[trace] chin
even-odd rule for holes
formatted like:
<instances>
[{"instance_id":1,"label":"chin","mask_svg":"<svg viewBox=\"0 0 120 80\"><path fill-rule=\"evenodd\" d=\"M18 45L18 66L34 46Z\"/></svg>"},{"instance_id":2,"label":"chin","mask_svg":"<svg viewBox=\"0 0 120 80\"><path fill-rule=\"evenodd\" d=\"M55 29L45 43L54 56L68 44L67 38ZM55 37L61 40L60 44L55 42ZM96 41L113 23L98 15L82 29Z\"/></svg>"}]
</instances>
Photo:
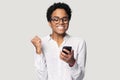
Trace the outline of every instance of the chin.
<instances>
[{"instance_id":1,"label":"chin","mask_svg":"<svg viewBox=\"0 0 120 80\"><path fill-rule=\"evenodd\" d=\"M64 35L66 33L64 32L61 32L57 34L61 35Z\"/></svg>"},{"instance_id":2,"label":"chin","mask_svg":"<svg viewBox=\"0 0 120 80\"><path fill-rule=\"evenodd\" d=\"M66 30L60 30L56 31L57 34L62 35L66 33Z\"/></svg>"}]
</instances>

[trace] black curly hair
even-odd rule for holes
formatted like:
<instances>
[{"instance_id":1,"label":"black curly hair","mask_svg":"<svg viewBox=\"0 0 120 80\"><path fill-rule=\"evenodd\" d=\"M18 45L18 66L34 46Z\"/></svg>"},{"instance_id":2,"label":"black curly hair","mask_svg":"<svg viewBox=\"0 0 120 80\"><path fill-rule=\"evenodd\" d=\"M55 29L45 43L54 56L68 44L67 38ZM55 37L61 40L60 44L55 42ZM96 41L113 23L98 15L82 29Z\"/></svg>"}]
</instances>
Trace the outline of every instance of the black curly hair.
<instances>
[{"instance_id":1,"label":"black curly hair","mask_svg":"<svg viewBox=\"0 0 120 80\"><path fill-rule=\"evenodd\" d=\"M51 20L51 16L53 12L54 11L59 8L62 9L64 9L66 12L68 16L69 22L71 18L71 13L72 13L71 9L68 4L60 2L57 3L55 3L49 7L46 14L47 20L49 23Z\"/></svg>"}]
</instances>

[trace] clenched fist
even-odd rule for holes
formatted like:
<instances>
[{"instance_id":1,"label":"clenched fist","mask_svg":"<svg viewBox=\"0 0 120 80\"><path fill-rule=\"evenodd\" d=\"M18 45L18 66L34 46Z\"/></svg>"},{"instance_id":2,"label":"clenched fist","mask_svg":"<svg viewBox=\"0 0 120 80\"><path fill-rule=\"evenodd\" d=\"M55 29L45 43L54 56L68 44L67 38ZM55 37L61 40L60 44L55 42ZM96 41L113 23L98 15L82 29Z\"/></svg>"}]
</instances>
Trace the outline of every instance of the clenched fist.
<instances>
[{"instance_id":1,"label":"clenched fist","mask_svg":"<svg viewBox=\"0 0 120 80\"><path fill-rule=\"evenodd\" d=\"M35 48L36 48L36 52L37 54L41 54L42 53L41 44L41 39L37 36L35 36L31 41Z\"/></svg>"}]
</instances>

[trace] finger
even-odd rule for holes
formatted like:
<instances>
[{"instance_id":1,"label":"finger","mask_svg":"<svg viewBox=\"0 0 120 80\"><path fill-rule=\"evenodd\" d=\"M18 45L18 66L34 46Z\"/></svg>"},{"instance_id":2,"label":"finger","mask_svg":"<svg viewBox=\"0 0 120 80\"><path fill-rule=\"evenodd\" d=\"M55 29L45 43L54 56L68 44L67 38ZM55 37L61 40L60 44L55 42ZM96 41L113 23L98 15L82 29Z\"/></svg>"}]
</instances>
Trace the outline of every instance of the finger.
<instances>
[{"instance_id":1,"label":"finger","mask_svg":"<svg viewBox=\"0 0 120 80\"><path fill-rule=\"evenodd\" d=\"M60 59L64 59L62 58L64 57L61 52L60 57Z\"/></svg>"},{"instance_id":2,"label":"finger","mask_svg":"<svg viewBox=\"0 0 120 80\"><path fill-rule=\"evenodd\" d=\"M37 36L35 36L35 39L41 39Z\"/></svg>"},{"instance_id":3,"label":"finger","mask_svg":"<svg viewBox=\"0 0 120 80\"><path fill-rule=\"evenodd\" d=\"M73 54L74 52L74 50L71 50L70 53Z\"/></svg>"},{"instance_id":4,"label":"finger","mask_svg":"<svg viewBox=\"0 0 120 80\"><path fill-rule=\"evenodd\" d=\"M63 61L67 62L67 58L61 54L60 57Z\"/></svg>"},{"instance_id":5,"label":"finger","mask_svg":"<svg viewBox=\"0 0 120 80\"><path fill-rule=\"evenodd\" d=\"M63 52L61 52L61 55L67 58L68 58L68 55Z\"/></svg>"},{"instance_id":6,"label":"finger","mask_svg":"<svg viewBox=\"0 0 120 80\"><path fill-rule=\"evenodd\" d=\"M34 40L32 41L39 42L42 40L37 36L36 36L32 39Z\"/></svg>"},{"instance_id":7,"label":"finger","mask_svg":"<svg viewBox=\"0 0 120 80\"><path fill-rule=\"evenodd\" d=\"M63 49L64 53L70 54L69 53L71 52L69 50L65 49Z\"/></svg>"}]
</instances>

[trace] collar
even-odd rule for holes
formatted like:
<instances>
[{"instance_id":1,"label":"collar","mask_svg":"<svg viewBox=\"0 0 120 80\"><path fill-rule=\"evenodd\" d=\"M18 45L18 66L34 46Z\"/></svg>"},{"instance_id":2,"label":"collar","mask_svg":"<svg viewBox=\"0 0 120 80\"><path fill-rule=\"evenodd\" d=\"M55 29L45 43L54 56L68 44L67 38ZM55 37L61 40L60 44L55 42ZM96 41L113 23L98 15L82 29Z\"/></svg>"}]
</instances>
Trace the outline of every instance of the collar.
<instances>
[{"instance_id":1,"label":"collar","mask_svg":"<svg viewBox=\"0 0 120 80\"><path fill-rule=\"evenodd\" d=\"M70 37L70 35L66 33L66 35L64 37L64 41L68 40ZM51 34L47 35L47 40L49 41L53 39L51 38L50 35Z\"/></svg>"}]
</instances>

